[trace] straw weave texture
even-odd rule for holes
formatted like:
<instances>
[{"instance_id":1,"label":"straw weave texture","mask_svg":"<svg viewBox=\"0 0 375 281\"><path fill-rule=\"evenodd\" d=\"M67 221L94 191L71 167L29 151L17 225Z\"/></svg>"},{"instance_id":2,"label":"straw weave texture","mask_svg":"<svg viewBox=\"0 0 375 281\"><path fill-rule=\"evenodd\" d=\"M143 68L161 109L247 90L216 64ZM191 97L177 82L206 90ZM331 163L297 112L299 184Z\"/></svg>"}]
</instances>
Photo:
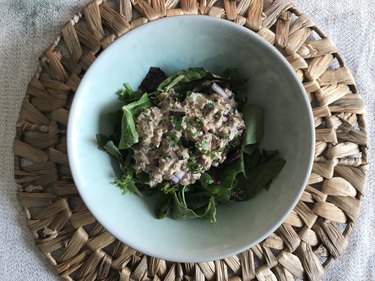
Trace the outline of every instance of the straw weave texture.
<instances>
[{"instance_id":1,"label":"straw weave texture","mask_svg":"<svg viewBox=\"0 0 375 281\"><path fill-rule=\"evenodd\" d=\"M20 33L13 34L13 28L1 29L1 59L9 63L9 57L15 59L1 70L2 96L1 115L4 134L2 144L2 176L5 192L0 232L9 245L0 248L0 280L52 280L52 276L41 268L47 266L26 253L22 267L8 261L12 253L22 256L25 230L18 226L24 222L13 210L19 210L15 202L12 163L13 155L10 150L17 126L16 140L14 144L16 180L18 184L18 199L28 219L28 225L40 250L58 273L68 280L141 280L226 280L229 275L230 280L292 280L299 278L318 280L322 278L326 266L344 253L348 244L348 235L357 219L367 186L365 181L368 159L367 149L368 141L364 119L365 103L372 112L373 106L367 93L375 86L370 83L371 55L374 59L374 50L361 35L348 39L353 43L347 53L357 80L362 82L357 89L352 73L342 61L335 43L324 35L308 15L299 12L290 1L226 1L223 9L212 2L181 1L181 6L175 1L152 1L151 5L141 0L133 3L121 1L123 5L92 3L84 9L85 18L76 17L61 29L62 39L43 53L37 74L33 77L26 71L37 67L28 56L36 58L42 49L27 47L29 37L22 37ZM317 105L314 109L317 132L316 159L309 185L295 210L278 231L268 239L237 257L205 264L177 264L154 259L136 252L117 241L98 224L83 205L73 208L68 201L77 195L69 173L60 169L68 164L64 137L70 101L82 75L102 49L131 28L164 15L172 15L199 13L230 19L253 30L277 46L288 59L303 81L307 94ZM47 1L36 1L45 13L38 14L39 9L25 1L18 1L6 7L19 21L13 25L25 25L24 35L30 33L40 39L46 36L53 41L38 28L48 18L54 17L54 28L58 27L64 19L55 7L72 13L76 5L51 4ZM366 264L372 250L362 248L362 264L347 262L352 268L357 268L353 275L345 267L333 269L327 280L373 280L371 263ZM144 16L126 23L130 16L129 8L133 5ZM27 265L31 262L40 262L36 267L41 272L34 275ZM17 8L27 10L27 17L17 17ZM63 44L71 54L62 56L59 51ZM47 49L48 44L42 45L34 38L33 44ZM361 44L365 57L356 48L357 44ZM85 20L88 27L82 27L76 23ZM21 159L28 159L28 166L21 165ZM364 215L364 221L369 224L371 217ZM103 36L100 26L110 33ZM352 241L358 245L359 233ZM370 235L363 234L363 239L371 240ZM356 92L360 89L367 102ZM359 256L348 260L358 262ZM20 119L16 122L21 103ZM364 24L360 18L355 24ZM371 212L371 203L365 212ZM21 241L12 239L16 235ZM350 18L350 9L346 16Z\"/></svg>"}]
</instances>

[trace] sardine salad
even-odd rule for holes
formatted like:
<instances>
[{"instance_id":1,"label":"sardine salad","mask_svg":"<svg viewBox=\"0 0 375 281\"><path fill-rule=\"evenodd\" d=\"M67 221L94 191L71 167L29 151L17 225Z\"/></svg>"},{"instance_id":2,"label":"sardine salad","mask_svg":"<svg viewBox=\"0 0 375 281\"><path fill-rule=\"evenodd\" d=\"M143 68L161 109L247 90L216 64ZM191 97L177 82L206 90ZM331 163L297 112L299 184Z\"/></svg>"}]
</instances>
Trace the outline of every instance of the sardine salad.
<instances>
[{"instance_id":1,"label":"sardine salad","mask_svg":"<svg viewBox=\"0 0 375 281\"><path fill-rule=\"evenodd\" d=\"M118 93L122 109L109 115L113 128L113 135L96 134L99 148L105 150L115 159L120 171L113 183L122 189L124 194L130 192L142 196L156 195L159 200L155 212L157 218L170 217L174 219L183 219L200 218L216 222L216 205L250 199L263 189L268 189L272 181L281 171L285 163L277 151L261 151L258 147L264 132L264 111L258 106L246 102L245 88L246 82L236 69L228 69L220 74L214 74L202 68L191 68L180 71L169 77L159 68L152 66L136 92L125 82L123 90Z\"/></svg>"}]
</instances>

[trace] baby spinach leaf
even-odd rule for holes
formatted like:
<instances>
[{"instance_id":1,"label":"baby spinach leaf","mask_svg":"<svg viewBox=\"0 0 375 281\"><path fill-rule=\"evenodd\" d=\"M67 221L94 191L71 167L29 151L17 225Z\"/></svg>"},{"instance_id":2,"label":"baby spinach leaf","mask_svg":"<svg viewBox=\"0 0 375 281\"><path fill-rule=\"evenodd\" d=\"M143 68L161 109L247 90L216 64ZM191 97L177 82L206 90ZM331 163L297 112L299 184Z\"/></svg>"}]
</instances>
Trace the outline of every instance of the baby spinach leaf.
<instances>
[{"instance_id":1,"label":"baby spinach leaf","mask_svg":"<svg viewBox=\"0 0 375 281\"><path fill-rule=\"evenodd\" d=\"M142 197L142 194L137 187L134 182L133 178L129 175L125 176L121 177L123 178L118 178L113 181L113 183L119 187L122 191L123 194L130 193L128 192L133 193L141 197Z\"/></svg>"},{"instance_id":2,"label":"baby spinach leaf","mask_svg":"<svg viewBox=\"0 0 375 281\"><path fill-rule=\"evenodd\" d=\"M124 149L129 148L134 144L138 142L138 134L136 130L135 123L132 112L127 108L123 108L123 112L121 136L119 146L120 149Z\"/></svg>"},{"instance_id":3,"label":"baby spinach leaf","mask_svg":"<svg viewBox=\"0 0 375 281\"><path fill-rule=\"evenodd\" d=\"M254 145L260 142L263 137L264 133L264 114L263 110L259 107L255 105L245 105L243 111L243 118L245 125L245 130L242 137L242 150L246 153L250 154L254 151L256 147Z\"/></svg>"},{"instance_id":4,"label":"baby spinach leaf","mask_svg":"<svg viewBox=\"0 0 375 281\"><path fill-rule=\"evenodd\" d=\"M121 151L123 160L122 162L119 162L120 168L124 176L130 175L132 178L135 173L135 171L132 164L133 156L133 151L129 149Z\"/></svg>"},{"instance_id":5,"label":"baby spinach leaf","mask_svg":"<svg viewBox=\"0 0 375 281\"><path fill-rule=\"evenodd\" d=\"M189 208L185 200L184 194L184 190L180 192L173 192L171 196L169 215L174 219L187 219L200 218L208 220L212 223L216 223L216 209L214 197L210 197L209 201L207 206L199 209L193 210Z\"/></svg>"},{"instance_id":6,"label":"baby spinach leaf","mask_svg":"<svg viewBox=\"0 0 375 281\"><path fill-rule=\"evenodd\" d=\"M148 108L152 106L152 104L149 98L147 92L140 97L140 99L129 104L124 106L123 109L126 108L131 111L134 116L136 116L143 111Z\"/></svg>"},{"instance_id":7,"label":"baby spinach leaf","mask_svg":"<svg viewBox=\"0 0 375 281\"><path fill-rule=\"evenodd\" d=\"M190 209L196 210L201 209L206 207L208 202L211 197L210 193L206 191L202 191L201 189L194 189L188 192L188 188L185 188L185 198L187 205Z\"/></svg>"},{"instance_id":8,"label":"baby spinach leaf","mask_svg":"<svg viewBox=\"0 0 375 281\"><path fill-rule=\"evenodd\" d=\"M250 171L257 167L263 160L264 162L264 157L260 151L258 150L260 149L255 149L252 154L243 153L244 161L245 171Z\"/></svg>"},{"instance_id":9,"label":"baby spinach leaf","mask_svg":"<svg viewBox=\"0 0 375 281\"><path fill-rule=\"evenodd\" d=\"M206 187L211 184L215 182L214 181L212 177L207 173L203 173L200 178L199 181L202 186Z\"/></svg>"},{"instance_id":10,"label":"baby spinach leaf","mask_svg":"<svg viewBox=\"0 0 375 281\"><path fill-rule=\"evenodd\" d=\"M181 84L187 83L192 81L202 79L203 77L212 76L212 74L204 69L205 68L188 68L188 69L180 71L164 80L159 86L157 90L162 92L165 91L169 92L168 91L178 85Z\"/></svg>"},{"instance_id":11,"label":"baby spinach leaf","mask_svg":"<svg viewBox=\"0 0 375 281\"><path fill-rule=\"evenodd\" d=\"M111 123L113 127L113 135L112 139L115 145L118 146L121 136L121 125L123 113L122 109L118 111L109 113L108 116Z\"/></svg>"},{"instance_id":12,"label":"baby spinach leaf","mask_svg":"<svg viewBox=\"0 0 375 281\"><path fill-rule=\"evenodd\" d=\"M175 115L177 116L172 116L172 121L174 126L177 131L181 131L182 129L182 125L185 119L185 116L179 116Z\"/></svg>"},{"instance_id":13,"label":"baby spinach leaf","mask_svg":"<svg viewBox=\"0 0 375 281\"><path fill-rule=\"evenodd\" d=\"M138 142L138 134L136 130L135 121L136 116L142 111L152 106L151 102L147 94L143 94L141 98L138 100L123 106L122 111L123 109L123 114L121 126L121 136L119 144L119 149L123 149L130 148L134 144Z\"/></svg>"},{"instance_id":14,"label":"baby spinach leaf","mask_svg":"<svg viewBox=\"0 0 375 281\"><path fill-rule=\"evenodd\" d=\"M155 215L157 219L162 219L168 216L169 216L170 208L170 203L171 197L167 195L162 195L162 197L161 197L156 205L155 210Z\"/></svg>"},{"instance_id":15,"label":"baby spinach leaf","mask_svg":"<svg viewBox=\"0 0 375 281\"><path fill-rule=\"evenodd\" d=\"M215 198L219 202L226 202L230 201L231 194L233 189L235 185L235 180L238 174L244 173L244 163L242 157L232 162L226 166L222 168L222 171L220 172L221 182L217 184L213 184L208 187L210 192Z\"/></svg>"},{"instance_id":16,"label":"baby spinach leaf","mask_svg":"<svg viewBox=\"0 0 375 281\"><path fill-rule=\"evenodd\" d=\"M168 216L174 219L188 219L201 218L209 221L212 223L216 223L216 207L214 197L210 196L209 193L200 191L196 192L187 192L187 188L185 187L181 190L172 190L169 194L164 195L160 198L155 210L155 214L158 219L162 219Z\"/></svg>"},{"instance_id":17,"label":"baby spinach leaf","mask_svg":"<svg viewBox=\"0 0 375 281\"><path fill-rule=\"evenodd\" d=\"M216 205L214 197L210 197L207 207L196 211L199 215L201 213L200 210L204 211L200 217L212 223L216 223Z\"/></svg>"},{"instance_id":18,"label":"baby spinach leaf","mask_svg":"<svg viewBox=\"0 0 375 281\"><path fill-rule=\"evenodd\" d=\"M259 145L257 144L249 144L247 145L243 145L242 147L242 151L247 154L250 155L257 150Z\"/></svg>"},{"instance_id":19,"label":"baby spinach leaf","mask_svg":"<svg viewBox=\"0 0 375 281\"><path fill-rule=\"evenodd\" d=\"M255 168L247 170L246 173L247 179L243 177L243 178L239 179L239 184L241 188L246 194L248 199L252 197L259 192L262 188L268 189L271 183L276 176L280 173L286 162L279 154L275 152L274 154L271 154L255 167Z\"/></svg>"},{"instance_id":20,"label":"baby spinach leaf","mask_svg":"<svg viewBox=\"0 0 375 281\"><path fill-rule=\"evenodd\" d=\"M129 103L137 100L144 94L140 91L133 91L129 83L124 83L124 89L118 92L119 98L121 100L127 103Z\"/></svg>"},{"instance_id":21,"label":"baby spinach leaf","mask_svg":"<svg viewBox=\"0 0 375 281\"><path fill-rule=\"evenodd\" d=\"M111 139L111 138L108 137L102 134L97 134L96 136L99 147L100 147L106 151L112 156L119 161L122 161L122 155L118 148L115 145Z\"/></svg>"},{"instance_id":22,"label":"baby spinach leaf","mask_svg":"<svg viewBox=\"0 0 375 281\"><path fill-rule=\"evenodd\" d=\"M213 83L220 83L226 85L227 88L233 91L235 89L241 89L241 95L237 93L236 101L242 104L245 104L246 100L243 89L245 85L245 80L240 76L238 72L233 69L230 69L224 72L222 76L216 75L208 71L203 68L191 68L178 72L164 80L158 87L158 91L164 91L168 92L169 90L174 89L179 95L182 101L189 93L194 92L208 93L212 91L211 87Z\"/></svg>"},{"instance_id":23,"label":"baby spinach leaf","mask_svg":"<svg viewBox=\"0 0 375 281\"><path fill-rule=\"evenodd\" d=\"M238 68L228 68L220 75L225 78L229 81L228 88L234 93L234 97L238 105L238 107L242 112L243 105L245 105L247 101L246 88L246 80L241 74Z\"/></svg>"}]
</instances>

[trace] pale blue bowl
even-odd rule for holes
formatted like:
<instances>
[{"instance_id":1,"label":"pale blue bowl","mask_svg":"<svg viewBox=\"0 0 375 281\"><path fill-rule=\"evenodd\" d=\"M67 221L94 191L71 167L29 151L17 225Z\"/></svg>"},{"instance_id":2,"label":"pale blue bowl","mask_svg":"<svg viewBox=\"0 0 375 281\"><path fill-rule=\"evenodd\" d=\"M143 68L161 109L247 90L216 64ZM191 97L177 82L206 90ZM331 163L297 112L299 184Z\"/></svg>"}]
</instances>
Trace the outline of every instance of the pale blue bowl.
<instances>
[{"instance_id":1,"label":"pale blue bowl","mask_svg":"<svg viewBox=\"0 0 375 281\"><path fill-rule=\"evenodd\" d=\"M256 34L234 23L205 16L181 16L157 20L137 28L121 37L99 56L84 76L77 91L70 113L68 129L68 144L69 162L75 182L82 198L90 210L104 227L121 241L146 254L171 261L184 262L199 262L219 259L241 252L261 241L273 232L285 219L296 204L306 184L313 163L314 135L312 112L304 90L289 64L276 49ZM250 102L261 105L265 110L265 136L261 145L268 149L278 149L287 162L281 173L274 181L269 191L263 191L251 200L226 206L218 206L217 224L199 220L179 221L168 219L158 220L153 216L153 203L134 195L122 195L120 189L111 184L115 174L110 158L106 153L97 149L95 136L98 132L111 133L106 119L106 114L119 106L116 94L124 82L128 82L136 89L151 66L159 66L170 74L188 67L204 67L212 71L219 72L229 67L239 68L243 75L248 78L248 97Z\"/></svg>"}]
</instances>

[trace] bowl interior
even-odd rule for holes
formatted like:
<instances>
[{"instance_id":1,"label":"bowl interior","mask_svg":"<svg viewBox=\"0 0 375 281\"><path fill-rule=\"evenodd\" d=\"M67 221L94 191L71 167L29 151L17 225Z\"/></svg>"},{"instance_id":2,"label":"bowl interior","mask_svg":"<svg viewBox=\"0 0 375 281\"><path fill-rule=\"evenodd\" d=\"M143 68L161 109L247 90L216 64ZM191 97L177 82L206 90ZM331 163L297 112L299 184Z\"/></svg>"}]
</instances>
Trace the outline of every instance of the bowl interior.
<instances>
[{"instance_id":1,"label":"bowl interior","mask_svg":"<svg viewBox=\"0 0 375 281\"><path fill-rule=\"evenodd\" d=\"M68 148L70 164L75 182L83 199L90 210L109 232L130 246L149 255L178 262L197 262L218 259L240 252L259 242L277 228L297 202L311 169L312 161L314 136L311 110L303 89L290 66L272 46L252 32L229 21L219 20L204 16L184 16L162 19L142 26L120 38L101 54L87 72L81 82L71 109L68 132ZM278 149L287 162L281 173L274 181L269 191L263 191L252 200L218 207L217 224L197 220L187 221L176 221L169 219L157 220L153 214L153 202L133 195L123 196L118 188L110 183L115 176L110 157L102 151L98 150L95 136L98 132L111 133L111 129L108 123L107 113L119 107L116 92L121 89L124 82L129 82L133 88L137 87L151 66L159 66L169 74L188 67L202 66L211 71L219 72L229 67L239 68L243 75L248 78L248 97L250 102L261 105L265 110L265 135L261 146L268 149Z\"/></svg>"}]
</instances>

